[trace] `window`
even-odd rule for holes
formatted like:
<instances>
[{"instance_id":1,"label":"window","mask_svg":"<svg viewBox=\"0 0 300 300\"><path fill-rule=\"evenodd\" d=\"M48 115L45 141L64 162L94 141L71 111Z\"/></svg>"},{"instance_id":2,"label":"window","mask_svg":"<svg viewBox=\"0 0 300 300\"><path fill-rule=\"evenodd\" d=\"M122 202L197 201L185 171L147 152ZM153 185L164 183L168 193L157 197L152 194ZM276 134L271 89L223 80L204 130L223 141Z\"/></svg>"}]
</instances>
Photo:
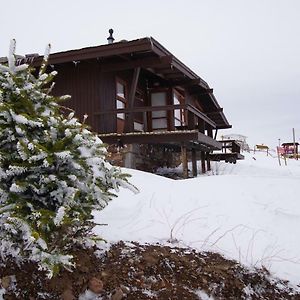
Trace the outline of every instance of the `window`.
<instances>
[{"instance_id":1,"label":"window","mask_svg":"<svg viewBox=\"0 0 300 300\"><path fill-rule=\"evenodd\" d=\"M116 84L116 108L119 109L125 109L126 107L127 100L126 97L126 83L123 81L119 79L117 79ZM125 120L125 113L118 113L117 116L118 120L119 119Z\"/></svg>"},{"instance_id":2,"label":"window","mask_svg":"<svg viewBox=\"0 0 300 300\"><path fill-rule=\"evenodd\" d=\"M134 131L144 131L144 116L143 112L135 112L134 115ZM142 107L145 105L144 102L144 95L142 91L143 90L137 89L136 92L134 104L135 107Z\"/></svg>"},{"instance_id":3,"label":"window","mask_svg":"<svg viewBox=\"0 0 300 300\"><path fill-rule=\"evenodd\" d=\"M165 110L161 110L163 111L153 111L152 114L152 130L163 130L168 128L167 115L167 111ZM151 94L151 105L154 106L166 106L167 96L166 92L154 92L152 93Z\"/></svg>"},{"instance_id":4,"label":"window","mask_svg":"<svg viewBox=\"0 0 300 300\"><path fill-rule=\"evenodd\" d=\"M119 81L117 81L117 97L121 97L121 98L125 99L125 84L124 84Z\"/></svg>"},{"instance_id":5,"label":"window","mask_svg":"<svg viewBox=\"0 0 300 300\"><path fill-rule=\"evenodd\" d=\"M174 123L175 127L178 126L184 126L186 122L184 121L186 120L185 115L184 109L175 109L174 112ZM179 105L184 104L184 97L179 93L175 90L174 89L173 97L173 101L174 105Z\"/></svg>"},{"instance_id":6,"label":"window","mask_svg":"<svg viewBox=\"0 0 300 300\"><path fill-rule=\"evenodd\" d=\"M122 101L117 99L117 109L125 109L125 102ZM117 116L119 119L123 119L124 121L125 117L125 114L123 113L118 113Z\"/></svg>"},{"instance_id":7,"label":"window","mask_svg":"<svg viewBox=\"0 0 300 300\"><path fill-rule=\"evenodd\" d=\"M134 131L144 131L144 125L142 123L138 122L135 121L134 124Z\"/></svg>"}]
</instances>

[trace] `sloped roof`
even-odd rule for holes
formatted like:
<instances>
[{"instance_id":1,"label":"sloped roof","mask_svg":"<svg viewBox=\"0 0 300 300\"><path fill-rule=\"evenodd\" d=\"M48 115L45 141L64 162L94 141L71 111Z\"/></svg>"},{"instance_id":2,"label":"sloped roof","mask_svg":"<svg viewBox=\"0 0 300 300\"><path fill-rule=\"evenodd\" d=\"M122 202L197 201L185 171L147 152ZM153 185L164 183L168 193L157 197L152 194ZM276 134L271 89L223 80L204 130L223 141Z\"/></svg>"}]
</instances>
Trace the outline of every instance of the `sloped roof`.
<instances>
[{"instance_id":1,"label":"sloped roof","mask_svg":"<svg viewBox=\"0 0 300 300\"><path fill-rule=\"evenodd\" d=\"M213 91L205 81L177 58L156 40L151 37L147 37L130 41L122 41L114 43L65 51L54 53L49 56L49 64L55 65L75 61L81 61L85 60L96 59L103 62L103 67L112 70L128 69L140 66L143 68L151 69L151 71L167 80L171 81L173 85L183 86L197 96L201 97L201 101L205 103L205 112L216 124L218 128L230 128L230 125L213 93ZM30 58L30 64L34 66L38 66L42 63L43 56Z\"/></svg>"}]
</instances>

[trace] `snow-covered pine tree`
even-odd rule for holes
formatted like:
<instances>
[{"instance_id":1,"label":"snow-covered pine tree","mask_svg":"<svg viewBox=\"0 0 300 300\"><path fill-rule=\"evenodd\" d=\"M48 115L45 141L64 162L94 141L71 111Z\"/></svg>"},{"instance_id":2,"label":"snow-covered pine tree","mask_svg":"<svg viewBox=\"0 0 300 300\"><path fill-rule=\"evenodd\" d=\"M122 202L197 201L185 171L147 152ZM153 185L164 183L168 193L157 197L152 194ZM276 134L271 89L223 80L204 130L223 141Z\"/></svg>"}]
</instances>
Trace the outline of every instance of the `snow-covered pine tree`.
<instances>
[{"instance_id":1,"label":"snow-covered pine tree","mask_svg":"<svg viewBox=\"0 0 300 300\"><path fill-rule=\"evenodd\" d=\"M117 168L111 166L105 159L106 150L100 139L76 119L71 112L67 118L61 114L59 102L67 97L53 97L50 93L53 86L52 81L57 72L46 73L50 45L47 50L41 67L37 76L33 76L33 70L25 64L16 67L15 54L15 40L11 44L8 59L8 65L0 65L0 256L1 260L13 259L20 261L29 260L37 262L40 268L47 270L50 277L57 271L60 266L68 267L72 266L72 257L69 253L71 248L76 244L87 245L96 237L90 232L94 225L92 214L92 210L103 209L109 200L115 195L113 191L118 191L119 186L136 189L126 181L128 176L124 174Z\"/></svg>"}]
</instances>

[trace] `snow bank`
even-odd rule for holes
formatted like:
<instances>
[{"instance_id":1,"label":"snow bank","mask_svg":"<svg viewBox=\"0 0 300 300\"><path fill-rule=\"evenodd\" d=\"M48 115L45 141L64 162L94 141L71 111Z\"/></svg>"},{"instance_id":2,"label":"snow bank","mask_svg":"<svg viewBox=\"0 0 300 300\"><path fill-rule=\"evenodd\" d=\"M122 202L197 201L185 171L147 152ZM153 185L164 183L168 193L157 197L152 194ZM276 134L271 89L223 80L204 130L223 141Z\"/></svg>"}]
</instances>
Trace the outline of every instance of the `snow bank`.
<instances>
[{"instance_id":1,"label":"snow bank","mask_svg":"<svg viewBox=\"0 0 300 300\"><path fill-rule=\"evenodd\" d=\"M125 170L132 175L131 182L140 189L140 193L136 195L127 190L122 189L118 198L113 200L104 210L95 213L96 222L102 224L107 222L108 226L98 226L94 229L100 236L110 241L126 240L130 241L170 243L177 245L188 246L201 250L211 250L220 252L226 256L237 260L250 266L266 266L275 275L289 280L295 284L299 284L300 272L300 242L298 230L300 226L300 201L299 197L300 169L300 161L288 160L288 166L279 166L277 158L268 156L264 153L246 154L246 159L235 164L213 163L211 175L187 180L174 180L135 170Z\"/></svg>"}]
</instances>

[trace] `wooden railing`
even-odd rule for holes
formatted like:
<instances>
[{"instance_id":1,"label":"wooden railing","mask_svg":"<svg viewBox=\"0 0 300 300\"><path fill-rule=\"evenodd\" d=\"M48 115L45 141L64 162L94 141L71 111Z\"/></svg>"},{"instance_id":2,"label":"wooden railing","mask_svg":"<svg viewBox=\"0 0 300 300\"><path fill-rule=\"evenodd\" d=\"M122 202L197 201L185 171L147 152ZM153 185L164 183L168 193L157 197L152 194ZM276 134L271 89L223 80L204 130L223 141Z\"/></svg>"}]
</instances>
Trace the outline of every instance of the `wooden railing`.
<instances>
[{"instance_id":1,"label":"wooden railing","mask_svg":"<svg viewBox=\"0 0 300 300\"><path fill-rule=\"evenodd\" d=\"M239 143L235 140L221 140L220 143L222 143L222 151L223 153L227 153L229 149L229 153L240 153L241 151L241 147Z\"/></svg>"},{"instance_id":2,"label":"wooden railing","mask_svg":"<svg viewBox=\"0 0 300 300\"><path fill-rule=\"evenodd\" d=\"M212 129L216 128L216 124L206 115L193 106L189 104L184 104L180 105L176 105L154 106L147 106L130 108L118 109L97 112L94 114L99 116L104 115L113 115L117 116L117 114L125 114L125 122L127 123L125 126L127 132L133 131L134 125L133 123L134 121L133 115L136 113L144 113L143 117L146 130L144 131L149 131L149 127L147 124L147 115L149 116L150 113L160 111L168 112L182 109L187 118L185 124L184 129L198 129L203 132L205 128L205 124L209 124L206 126Z\"/></svg>"}]
</instances>

